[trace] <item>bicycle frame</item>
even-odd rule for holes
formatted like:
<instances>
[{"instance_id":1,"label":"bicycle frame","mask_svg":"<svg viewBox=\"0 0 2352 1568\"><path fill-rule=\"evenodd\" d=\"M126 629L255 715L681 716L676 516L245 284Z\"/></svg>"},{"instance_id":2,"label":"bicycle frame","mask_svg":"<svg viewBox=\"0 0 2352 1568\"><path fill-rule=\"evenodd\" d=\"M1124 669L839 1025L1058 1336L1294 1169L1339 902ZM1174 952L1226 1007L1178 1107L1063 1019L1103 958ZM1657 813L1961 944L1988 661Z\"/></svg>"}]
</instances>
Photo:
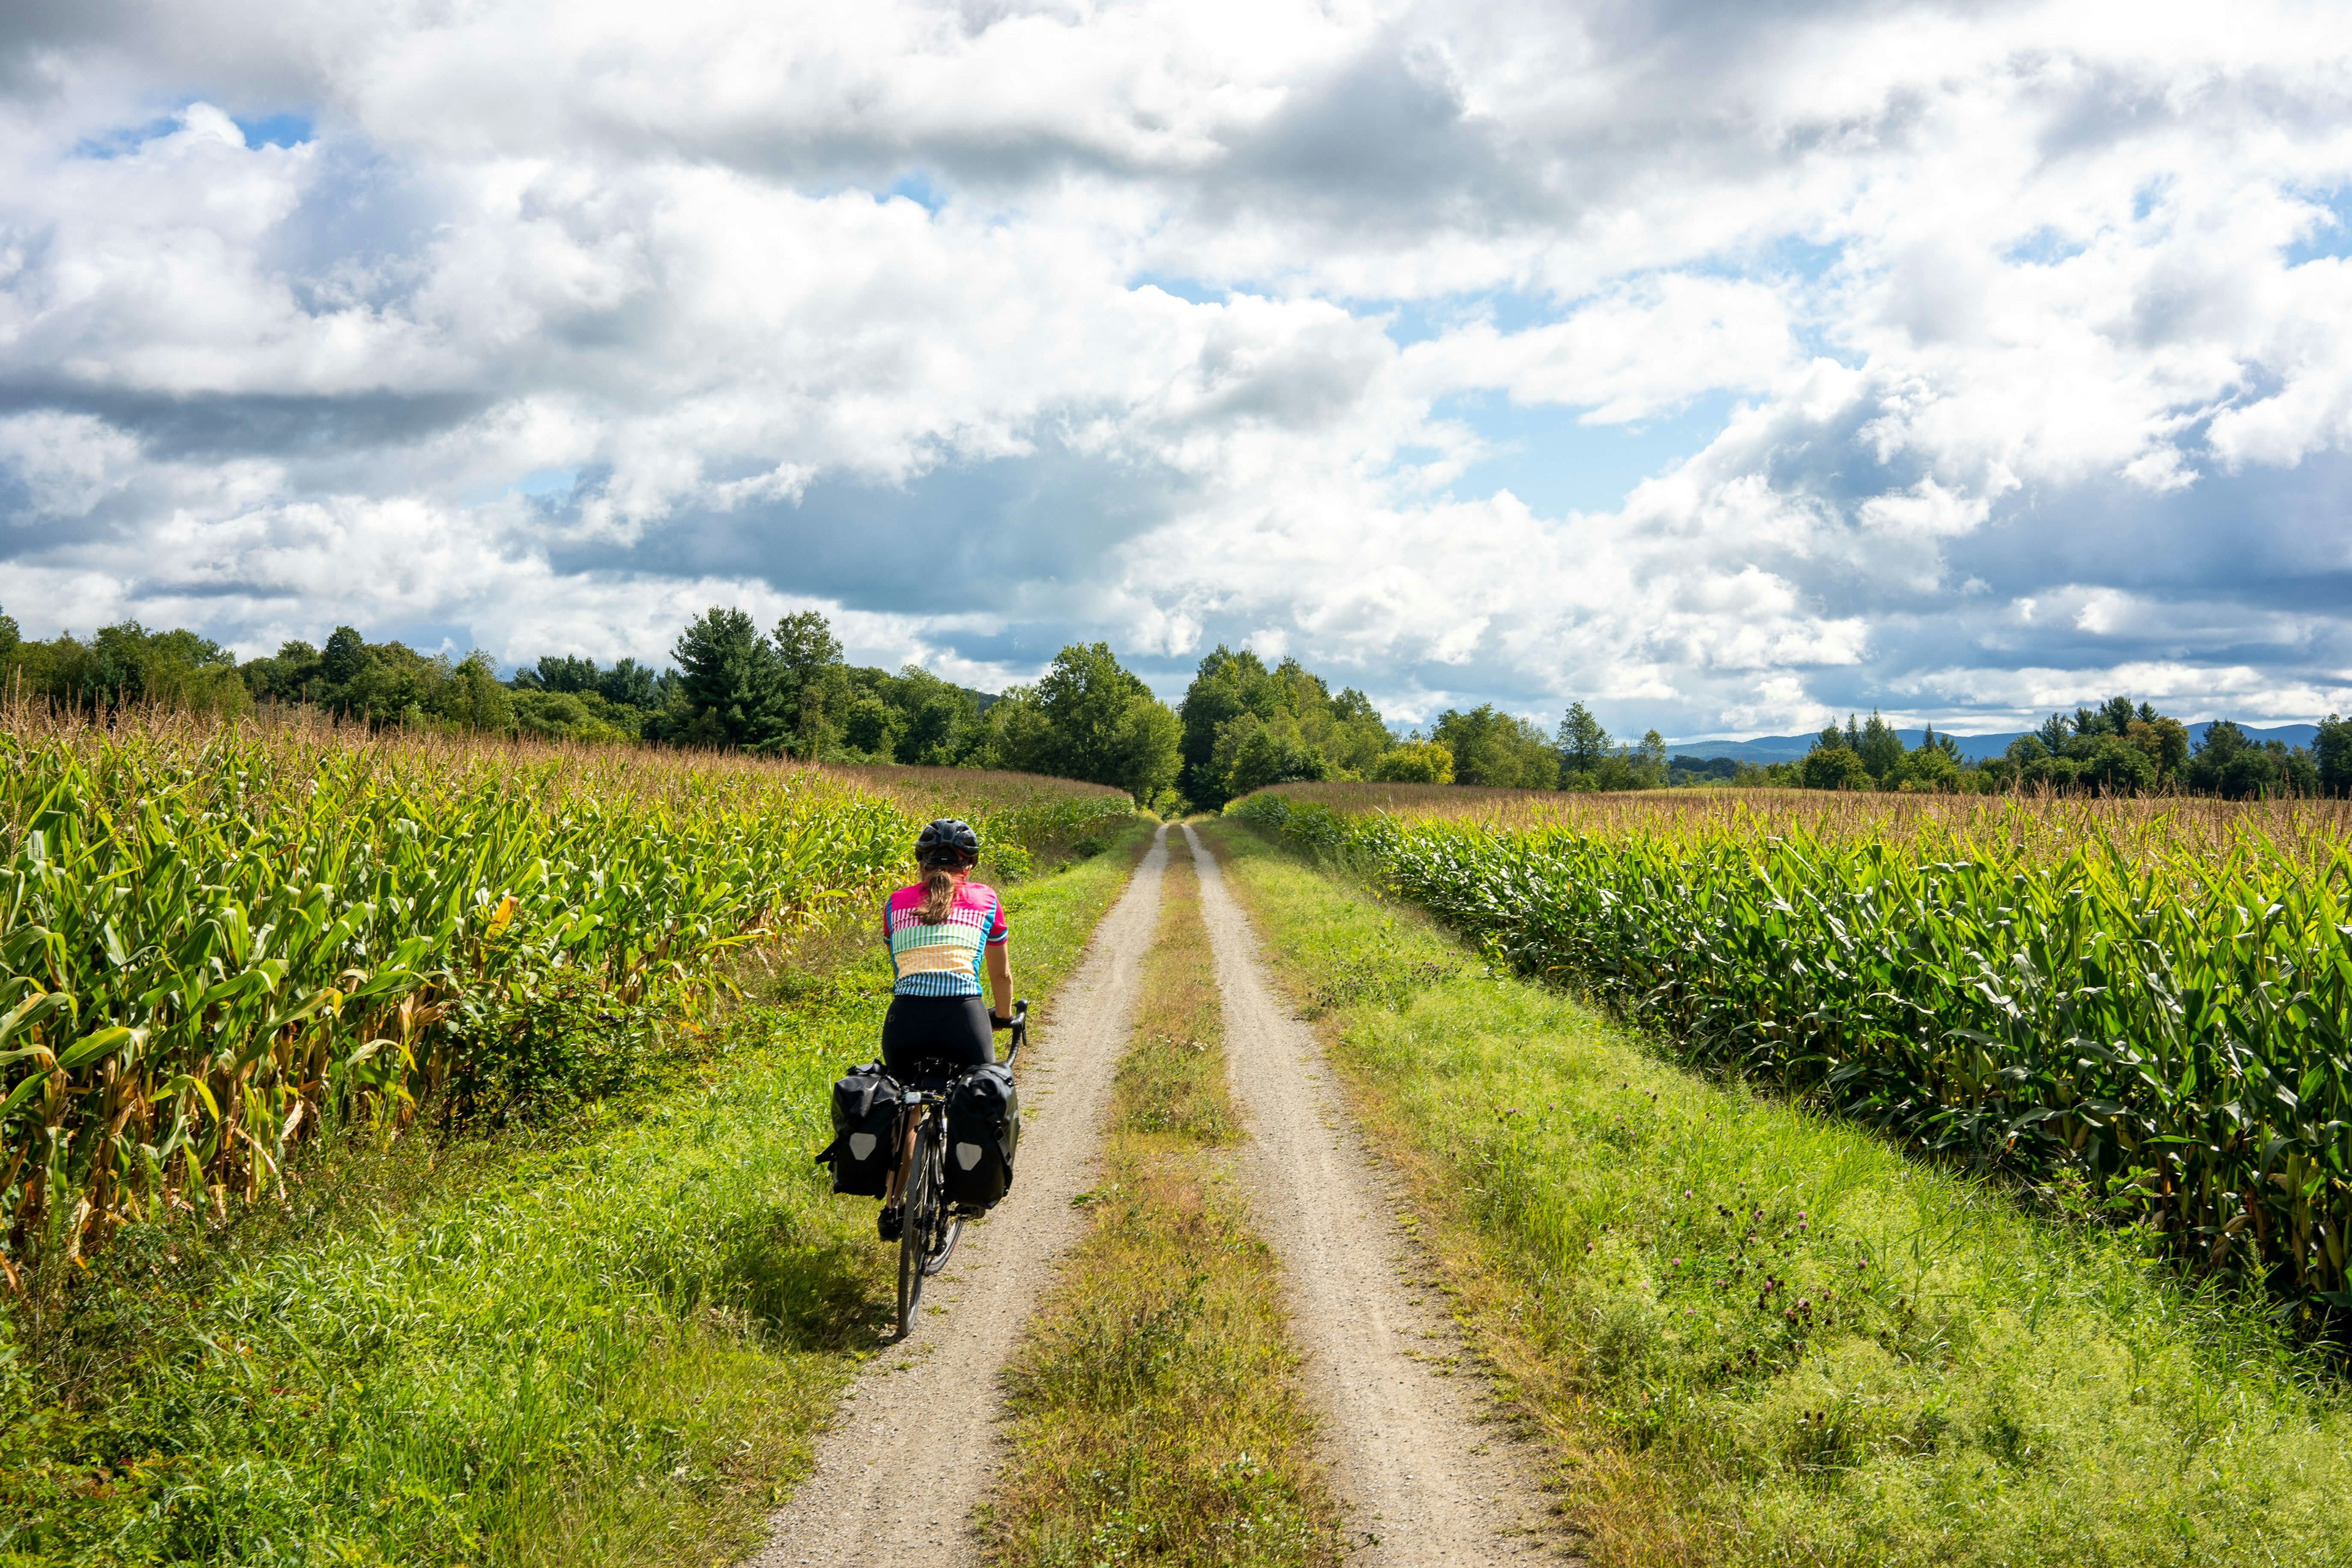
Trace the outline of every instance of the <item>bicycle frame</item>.
<instances>
[{"instance_id":1,"label":"bicycle frame","mask_svg":"<svg viewBox=\"0 0 2352 1568\"><path fill-rule=\"evenodd\" d=\"M902 1143L899 1169L886 1204L894 1200L902 1205L898 1301L898 1329L901 1340L910 1334L924 1280L945 1268L959 1240L965 1215L950 1211L943 1199L942 1159L947 1139L946 1113L950 1089L933 1089L916 1084L901 1085L907 1128ZM1026 1001L1016 1001L1008 1047L1002 1065L1009 1067L1025 1041ZM963 1069L953 1068L940 1074L913 1073L909 1077L943 1078L950 1087Z\"/></svg>"}]
</instances>

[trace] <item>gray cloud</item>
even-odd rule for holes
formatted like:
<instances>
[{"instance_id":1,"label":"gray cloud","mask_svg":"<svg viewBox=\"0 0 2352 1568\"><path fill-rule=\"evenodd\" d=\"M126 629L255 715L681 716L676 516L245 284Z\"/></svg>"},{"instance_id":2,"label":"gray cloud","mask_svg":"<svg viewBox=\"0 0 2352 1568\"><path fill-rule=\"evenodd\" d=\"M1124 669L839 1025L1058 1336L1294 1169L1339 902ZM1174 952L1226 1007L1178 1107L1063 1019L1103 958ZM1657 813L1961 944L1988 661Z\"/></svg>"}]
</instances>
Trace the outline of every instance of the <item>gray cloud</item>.
<instances>
[{"instance_id":1,"label":"gray cloud","mask_svg":"<svg viewBox=\"0 0 2352 1568\"><path fill-rule=\"evenodd\" d=\"M1475 231L1540 216L1558 205L1542 176L1542 159L1532 147L1514 147L1503 126L1468 114L1457 82L1447 79L1445 61L1402 40L1386 40L1321 80L1299 85L1273 115L1236 135L1228 156L1203 188L1207 212L1263 211L1276 204L1293 222L1307 215L1322 225L1354 229L1418 229L1434 220Z\"/></svg>"},{"instance_id":2,"label":"gray cloud","mask_svg":"<svg viewBox=\"0 0 2352 1568\"><path fill-rule=\"evenodd\" d=\"M1080 452L1050 439L1036 454L977 462L945 462L897 487L843 479L819 480L796 500L779 500L731 511L681 510L639 543L587 541L551 549L549 563L560 573L631 570L673 576L758 580L778 591L875 612L947 616L979 608L996 608L1027 623L1087 626L1095 612L1093 588L1109 558L1130 540L1170 521L1190 489L1183 476L1160 467ZM953 646L977 661L1002 660L1011 645L989 634L957 637ZM1019 644L1032 658L1049 658L1063 640L1051 632ZM571 505L597 488L592 479Z\"/></svg>"},{"instance_id":3,"label":"gray cloud","mask_svg":"<svg viewBox=\"0 0 2352 1568\"><path fill-rule=\"evenodd\" d=\"M86 390L51 384L0 385L0 415L39 412L87 415L134 437L152 460L180 462L258 457L292 459L310 458L344 467L365 452L405 446L457 428L479 416L494 399L489 392L379 391L322 396L265 393L236 395L202 394L181 396L113 389Z\"/></svg>"}]
</instances>

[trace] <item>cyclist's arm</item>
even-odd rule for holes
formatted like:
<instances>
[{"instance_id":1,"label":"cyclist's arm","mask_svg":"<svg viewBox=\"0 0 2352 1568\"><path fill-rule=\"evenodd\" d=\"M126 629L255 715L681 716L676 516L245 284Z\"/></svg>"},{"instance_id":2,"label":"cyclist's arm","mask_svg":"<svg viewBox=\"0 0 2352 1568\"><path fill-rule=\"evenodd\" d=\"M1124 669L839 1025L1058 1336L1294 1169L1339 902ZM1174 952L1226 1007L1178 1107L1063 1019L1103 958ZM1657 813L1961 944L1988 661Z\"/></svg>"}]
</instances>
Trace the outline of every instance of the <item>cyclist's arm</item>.
<instances>
[{"instance_id":1,"label":"cyclist's arm","mask_svg":"<svg viewBox=\"0 0 2352 1568\"><path fill-rule=\"evenodd\" d=\"M996 1018L1009 1018L1012 1013L1013 995L1008 942L997 942L986 945L987 975L993 1005L992 1013Z\"/></svg>"}]
</instances>

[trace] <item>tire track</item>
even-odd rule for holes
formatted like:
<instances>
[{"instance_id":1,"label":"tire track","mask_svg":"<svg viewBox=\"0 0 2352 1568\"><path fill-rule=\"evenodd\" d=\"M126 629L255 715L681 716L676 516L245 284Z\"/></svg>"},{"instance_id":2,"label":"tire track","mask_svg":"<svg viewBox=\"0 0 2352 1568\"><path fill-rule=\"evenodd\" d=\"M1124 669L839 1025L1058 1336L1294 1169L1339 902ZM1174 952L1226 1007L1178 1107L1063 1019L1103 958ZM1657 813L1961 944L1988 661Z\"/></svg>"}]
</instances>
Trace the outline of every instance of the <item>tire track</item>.
<instances>
[{"instance_id":1,"label":"tire track","mask_svg":"<svg viewBox=\"0 0 2352 1568\"><path fill-rule=\"evenodd\" d=\"M1308 1358L1308 1379L1322 1409L1335 1489L1349 1510L1351 1527L1378 1540L1349 1562L1370 1568L1430 1568L1550 1556L1540 1532L1549 1510L1516 1444L1482 1416L1470 1380L1450 1376L1461 1355L1451 1321L1427 1305L1426 1269L1394 1219L1395 1201L1366 1162L1315 1035L1273 994L1246 918L1223 884L1221 868L1188 826L1223 996L1228 1073L1253 1137L1243 1162L1253 1186L1253 1211L1282 1263L1294 1338Z\"/></svg>"},{"instance_id":2,"label":"tire track","mask_svg":"<svg viewBox=\"0 0 2352 1568\"><path fill-rule=\"evenodd\" d=\"M790 1501L771 1518L768 1544L749 1561L750 1568L947 1568L973 1562L978 1552L969 1519L1002 1461L1000 1368L1013 1350L1054 1260L1078 1235L1084 1218L1068 1201L1087 1186L1114 1068L1123 1052L1159 909L1160 878L1168 855L1164 826L1119 900L1097 928L1082 967L1034 1033L1018 1064L1025 1120L1015 1185L984 1224L967 1227L953 1266L925 1289L923 1323L910 1339L869 1362L816 1447L815 1468Z\"/></svg>"}]
</instances>

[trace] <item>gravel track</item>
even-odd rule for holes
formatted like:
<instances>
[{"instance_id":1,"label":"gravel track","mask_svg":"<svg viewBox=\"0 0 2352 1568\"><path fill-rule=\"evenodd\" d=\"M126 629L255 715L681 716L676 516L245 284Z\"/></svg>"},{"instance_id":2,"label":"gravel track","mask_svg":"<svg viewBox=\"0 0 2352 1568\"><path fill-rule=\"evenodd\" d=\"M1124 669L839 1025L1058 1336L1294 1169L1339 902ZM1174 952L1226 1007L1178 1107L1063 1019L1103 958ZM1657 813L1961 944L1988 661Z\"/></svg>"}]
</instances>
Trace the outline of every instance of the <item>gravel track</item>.
<instances>
[{"instance_id":1,"label":"gravel track","mask_svg":"<svg viewBox=\"0 0 2352 1568\"><path fill-rule=\"evenodd\" d=\"M1465 1363L1451 1321L1432 1304L1431 1269L1394 1218L1399 1197L1367 1160L1314 1034L1272 992L1247 919L1223 884L1221 869L1188 826L1222 994L1229 1078L1252 1135L1242 1163L1253 1190L1253 1215L1280 1260L1292 1329L1324 1419L1323 1439L1351 1530L1375 1536L1378 1543L1349 1558L1351 1568L1419 1568L1545 1558L1549 1502L1530 1479L1527 1458L1499 1426L1485 1420L1476 1376L1454 1374Z\"/></svg>"},{"instance_id":2,"label":"gravel track","mask_svg":"<svg viewBox=\"0 0 2352 1568\"><path fill-rule=\"evenodd\" d=\"M910 1339L877 1356L860 1374L832 1426L817 1441L814 1471L770 1522L769 1543L748 1562L755 1568L951 1568L978 1559L971 1516L1003 1459L999 1370L1016 1346L1055 1258L1078 1237L1084 1218L1069 1200L1087 1186L1115 1068L1124 1049L1158 913L1167 828L1162 827L1121 898L1097 926L1079 973L1036 1025L1018 1063L1024 1121L1016 1184L984 1224L967 1227L953 1263L925 1288L923 1321Z\"/></svg>"}]
</instances>

